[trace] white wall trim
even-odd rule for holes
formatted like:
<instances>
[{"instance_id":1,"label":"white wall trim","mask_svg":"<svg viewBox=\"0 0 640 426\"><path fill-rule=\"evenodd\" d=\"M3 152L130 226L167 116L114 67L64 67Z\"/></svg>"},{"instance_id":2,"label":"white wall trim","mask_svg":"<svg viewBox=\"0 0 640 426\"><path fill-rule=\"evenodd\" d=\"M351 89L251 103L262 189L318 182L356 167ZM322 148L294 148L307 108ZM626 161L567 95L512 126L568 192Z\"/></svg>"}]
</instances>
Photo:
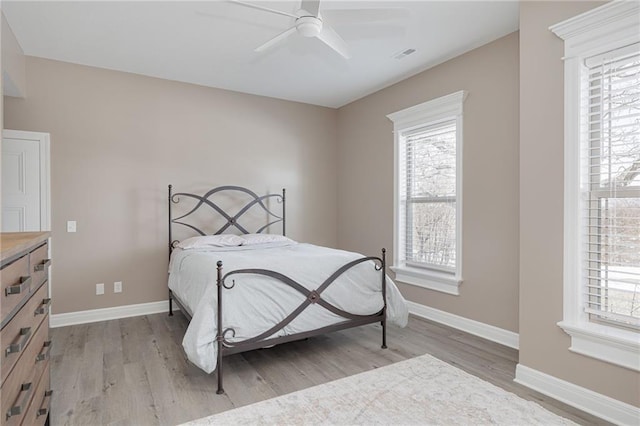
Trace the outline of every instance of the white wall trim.
<instances>
[{"instance_id":1,"label":"white wall trim","mask_svg":"<svg viewBox=\"0 0 640 426\"><path fill-rule=\"evenodd\" d=\"M466 318L407 300L409 312L417 316L443 324L466 332L503 345L515 349L519 349L519 334L511 331L496 327L491 325Z\"/></svg>"},{"instance_id":2,"label":"white wall trim","mask_svg":"<svg viewBox=\"0 0 640 426\"><path fill-rule=\"evenodd\" d=\"M74 325L90 323L110 320L138 316L168 312L169 307L168 300L163 301L126 305L117 307L88 310L57 314L52 314L50 318L50 327L53 328ZM180 310L174 304L174 311Z\"/></svg>"},{"instance_id":3,"label":"white wall trim","mask_svg":"<svg viewBox=\"0 0 640 426\"><path fill-rule=\"evenodd\" d=\"M457 278L452 274L441 273L426 269L422 270L418 268L412 268L404 266L392 266L391 269L395 274L395 280L402 283L437 291L453 295L459 295L459 290L462 280Z\"/></svg>"},{"instance_id":4,"label":"white wall trim","mask_svg":"<svg viewBox=\"0 0 640 426\"><path fill-rule=\"evenodd\" d=\"M565 58L582 57L587 57L621 47L627 44L637 42L638 38L638 26L640 22L640 6L638 2L617 0L606 4L554 25L549 28L552 32L565 41Z\"/></svg>"},{"instance_id":5,"label":"white wall trim","mask_svg":"<svg viewBox=\"0 0 640 426\"><path fill-rule=\"evenodd\" d=\"M442 97L427 101L417 105L386 115L394 123L395 131L399 130L406 131L413 128L424 126L425 122L437 122L452 116L462 115L463 109L462 105L468 94L469 93L463 90Z\"/></svg>"},{"instance_id":6,"label":"white wall trim","mask_svg":"<svg viewBox=\"0 0 640 426\"><path fill-rule=\"evenodd\" d=\"M593 323L580 323L574 324L563 321L558 324L565 332L571 336L571 342L570 351L591 357L636 371L640 371L640 336L637 332Z\"/></svg>"},{"instance_id":7,"label":"white wall trim","mask_svg":"<svg viewBox=\"0 0 640 426\"><path fill-rule=\"evenodd\" d=\"M640 417L640 408L625 403L539 371L518 363L516 370L515 382L544 394L586 412L613 423L621 425L637 425Z\"/></svg>"}]
</instances>

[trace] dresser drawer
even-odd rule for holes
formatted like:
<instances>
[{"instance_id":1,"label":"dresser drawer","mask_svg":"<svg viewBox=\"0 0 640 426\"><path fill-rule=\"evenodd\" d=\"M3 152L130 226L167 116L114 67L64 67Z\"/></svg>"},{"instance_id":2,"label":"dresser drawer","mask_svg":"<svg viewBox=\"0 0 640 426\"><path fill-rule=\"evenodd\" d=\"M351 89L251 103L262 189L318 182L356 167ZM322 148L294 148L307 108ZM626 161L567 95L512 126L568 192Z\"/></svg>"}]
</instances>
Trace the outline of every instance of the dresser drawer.
<instances>
[{"instance_id":1,"label":"dresser drawer","mask_svg":"<svg viewBox=\"0 0 640 426\"><path fill-rule=\"evenodd\" d=\"M5 321L25 298L29 296L32 280L32 278L29 273L29 256L28 254L7 265L1 269L0 276L1 289L0 300L0 309L3 327L5 325Z\"/></svg>"},{"instance_id":2,"label":"dresser drawer","mask_svg":"<svg viewBox=\"0 0 640 426\"><path fill-rule=\"evenodd\" d=\"M49 362L45 359L44 364L37 362L38 356L42 351L44 343L48 336L48 325L44 323L37 330L13 369L0 388L2 412L0 415L0 425L18 425L22 422L28 407L34 395L38 382L44 373L48 371Z\"/></svg>"},{"instance_id":3,"label":"dresser drawer","mask_svg":"<svg viewBox=\"0 0 640 426\"><path fill-rule=\"evenodd\" d=\"M32 277L33 288L37 288L38 285L47 279L48 271L48 267L51 263L51 261L48 257L48 244L44 244L30 253L30 273Z\"/></svg>"},{"instance_id":4,"label":"dresser drawer","mask_svg":"<svg viewBox=\"0 0 640 426\"><path fill-rule=\"evenodd\" d=\"M50 411L52 392L50 384L49 363L50 362L46 361L45 369L39 380L38 384L35 390L31 403L24 416L23 425L28 426L39 426L44 424Z\"/></svg>"},{"instance_id":5,"label":"dresser drawer","mask_svg":"<svg viewBox=\"0 0 640 426\"><path fill-rule=\"evenodd\" d=\"M10 372L14 369L16 364L26 350L43 320L48 314L48 304L50 300L46 298L47 294L47 285L45 282L41 287L0 333L0 384L3 384ZM47 336L48 334L48 323L47 325Z\"/></svg>"}]
</instances>

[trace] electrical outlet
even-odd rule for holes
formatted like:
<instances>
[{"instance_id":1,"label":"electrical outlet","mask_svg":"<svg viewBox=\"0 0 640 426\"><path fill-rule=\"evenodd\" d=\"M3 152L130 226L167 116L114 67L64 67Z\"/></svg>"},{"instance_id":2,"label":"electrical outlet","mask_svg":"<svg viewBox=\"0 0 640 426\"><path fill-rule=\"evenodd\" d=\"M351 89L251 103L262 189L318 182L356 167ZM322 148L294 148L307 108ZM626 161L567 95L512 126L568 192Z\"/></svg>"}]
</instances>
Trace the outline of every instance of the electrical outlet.
<instances>
[{"instance_id":1,"label":"electrical outlet","mask_svg":"<svg viewBox=\"0 0 640 426\"><path fill-rule=\"evenodd\" d=\"M76 224L77 226L76 221L67 221L67 232L71 233L75 233L77 229Z\"/></svg>"},{"instance_id":2,"label":"electrical outlet","mask_svg":"<svg viewBox=\"0 0 640 426\"><path fill-rule=\"evenodd\" d=\"M103 295L104 293L104 283L98 283L100 284L96 284L96 295Z\"/></svg>"},{"instance_id":3,"label":"electrical outlet","mask_svg":"<svg viewBox=\"0 0 640 426\"><path fill-rule=\"evenodd\" d=\"M116 281L118 282L114 282L114 293L121 293L122 291L122 282L120 281Z\"/></svg>"}]
</instances>

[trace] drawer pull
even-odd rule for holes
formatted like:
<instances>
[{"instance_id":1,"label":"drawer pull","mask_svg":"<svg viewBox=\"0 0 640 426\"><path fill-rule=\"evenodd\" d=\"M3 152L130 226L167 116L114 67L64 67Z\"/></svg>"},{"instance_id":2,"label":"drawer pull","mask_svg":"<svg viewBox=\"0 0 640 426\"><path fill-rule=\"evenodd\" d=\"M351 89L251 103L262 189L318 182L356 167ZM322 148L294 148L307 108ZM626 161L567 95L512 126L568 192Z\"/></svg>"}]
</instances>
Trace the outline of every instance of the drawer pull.
<instances>
[{"instance_id":1,"label":"drawer pull","mask_svg":"<svg viewBox=\"0 0 640 426\"><path fill-rule=\"evenodd\" d=\"M46 390L44 396L43 403L37 412L36 418L42 415L47 415L49 411L51 402L51 397L53 393L53 390ZM41 408L44 406L46 408Z\"/></svg>"},{"instance_id":2,"label":"drawer pull","mask_svg":"<svg viewBox=\"0 0 640 426\"><path fill-rule=\"evenodd\" d=\"M44 342L44 344L42 350L36 357L36 362L39 362L47 359L50 357L50 353L52 345L52 340Z\"/></svg>"},{"instance_id":3,"label":"drawer pull","mask_svg":"<svg viewBox=\"0 0 640 426\"><path fill-rule=\"evenodd\" d=\"M30 287L31 281L31 277L29 276L24 276L20 278L20 282L21 283L10 286L5 289L5 295L7 296L15 294L19 294L23 292L25 289Z\"/></svg>"},{"instance_id":4,"label":"drawer pull","mask_svg":"<svg viewBox=\"0 0 640 426\"><path fill-rule=\"evenodd\" d=\"M32 383L26 383L21 386L20 393L18 396L19 403L8 410L6 414L6 420L13 416L21 414L23 411L23 409L29 401L32 390ZM21 397L20 399L20 394L25 394Z\"/></svg>"},{"instance_id":5,"label":"drawer pull","mask_svg":"<svg viewBox=\"0 0 640 426\"><path fill-rule=\"evenodd\" d=\"M40 264L36 264L34 267L34 272L38 272L43 271L49 266L51 265L51 259L44 259Z\"/></svg>"},{"instance_id":6,"label":"drawer pull","mask_svg":"<svg viewBox=\"0 0 640 426\"><path fill-rule=\"evenodd\" d=\"M9 345L5 351L5 357L13 353L17 353L21 351L25 347L31 336L32 332L31 326L25 328L21 328L20 333L20 341L17 343Z\"/></svg>"},{"instance_id":7,"label":"drawer pull","mask_svg":"<svg viewBox=\"0 0 640 426\"><path fill-rule=\"evenodd\" d=\"M49 307L51 303L51 298L45 298L47 299L43 299L43 301L41 305L35 310L34 315L35 316L47 313Z\"/></svg>"}]
</instances>

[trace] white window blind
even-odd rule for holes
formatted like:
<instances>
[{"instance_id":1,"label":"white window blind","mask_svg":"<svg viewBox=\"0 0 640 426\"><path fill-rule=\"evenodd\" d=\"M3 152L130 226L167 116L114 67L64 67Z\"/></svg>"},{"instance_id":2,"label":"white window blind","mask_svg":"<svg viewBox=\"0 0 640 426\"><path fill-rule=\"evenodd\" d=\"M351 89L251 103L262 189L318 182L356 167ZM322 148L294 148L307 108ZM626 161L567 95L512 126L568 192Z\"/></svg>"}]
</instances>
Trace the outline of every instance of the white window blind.
<instances>
[{"instance_id":1,"label":"white window blind","mask_svg":"<svg viewBox=\"0 0 640 426\"><path fill-rule=\"evenodd\" d=\"M401 213L404 224L404 247L405 261L408 266L426 267L454 273L456 269L456 140L456 118L421 128L404 134L400 148L400 158L404 159L400 176L400 188L404 192L400 197Z\"/></svg>"},{"instance_id":2,"label":"white window blind","mask_svg":"<svg viewBox=\"0 0 640 426\"><path fill-rule=\"evenodd\" d=\"M591 321L604 322L620 326L636 328L640 327L640 43L585 60L586 71L583 86L583 118L581 172L583 224L582 280L585 293L585 309Z\"/></svg>"}]
</instances>

